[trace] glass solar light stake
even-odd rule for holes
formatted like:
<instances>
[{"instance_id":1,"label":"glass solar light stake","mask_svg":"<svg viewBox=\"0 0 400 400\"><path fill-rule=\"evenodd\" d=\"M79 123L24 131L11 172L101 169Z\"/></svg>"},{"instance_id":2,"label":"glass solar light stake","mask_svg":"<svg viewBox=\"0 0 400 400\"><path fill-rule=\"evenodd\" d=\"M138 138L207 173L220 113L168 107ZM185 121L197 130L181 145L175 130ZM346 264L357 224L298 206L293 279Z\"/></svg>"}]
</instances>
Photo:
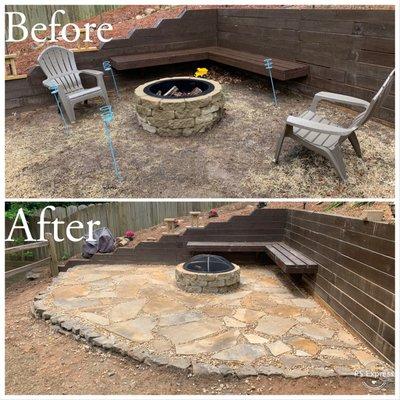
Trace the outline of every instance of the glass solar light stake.
<instances>
[{"instance_id":1,"label":"glass solar light stake","mask_svg":"<svg viewBox=\"0 0 400 400\"><path fill-rule=\"evenodd\" d=\"M54 96L57 107L62 120L63 125L65 133L69 134L69 125L66 120L63 112L62 107L59 100L58 87L57 83L54 80L51 84L51 86L49 88L52 95Z\"/></svg>"},{"instance_id":2,"label":"glass solar light stake","mask_svg":"<svg viewBox=\"0 0 400 400\"><path fill-rule=\"evenodd\" d=\"M103 60L103 68L105 72L109 72L111 75L115 89L118 99L119 97L119 91L118 87L114 74L113 69L109 60L105 60L104 62Z\"/></svg>"},{"instance_id":3,"label":"glass solar light stake","mask_svg":"<svg viewBox=\"0 0 400 400\"><path fill-rule=\"evenodd\" d=\"M274 101L275 105L277 105L277 100L275 91L274 84L272 76L272 72L271 72L273 67L272 60L271 58L266 58L264 61L264 63L265 67L269 74L270 79L273 93Z\"/></svg>"},{"instance_id":4,"label":"glass solar light stake","mask_svg":"<svg viewBox=\"0 0 400 400\"><path fill-rule=\"evenodd\" d=\"M107 139L110 150L111 155L115 173L116 176L119 181L122 181L122 177L117 163L115 154L115 150L113 146L110 130L110 124L112 121L114 117L111 105L108 105L100 107L100 114L103 121L103 123L105 135Z\"/></svg>"}]
</instances>

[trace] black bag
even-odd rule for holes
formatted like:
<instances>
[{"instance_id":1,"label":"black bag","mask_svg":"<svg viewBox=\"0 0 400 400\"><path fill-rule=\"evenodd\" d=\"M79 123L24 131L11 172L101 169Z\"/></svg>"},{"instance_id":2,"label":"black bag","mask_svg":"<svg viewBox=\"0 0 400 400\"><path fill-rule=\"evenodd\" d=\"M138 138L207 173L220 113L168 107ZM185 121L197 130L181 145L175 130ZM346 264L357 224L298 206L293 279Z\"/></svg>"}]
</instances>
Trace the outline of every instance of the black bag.
<instances>
[{"instance_id":1,"label":"black bag","mask_svg":"<svg viewBox=\"0 0 400 400\"><path fill-rule=\"evenodd\" d=\"M82 246L82 257L86 258L90 258L98 252L101 253L109 253L115 251L115 239L109 229L105 227L97 229L93 232L93 241L88 241L88 235L85 236L84 242Z\"/></svg>"}]
</instances>

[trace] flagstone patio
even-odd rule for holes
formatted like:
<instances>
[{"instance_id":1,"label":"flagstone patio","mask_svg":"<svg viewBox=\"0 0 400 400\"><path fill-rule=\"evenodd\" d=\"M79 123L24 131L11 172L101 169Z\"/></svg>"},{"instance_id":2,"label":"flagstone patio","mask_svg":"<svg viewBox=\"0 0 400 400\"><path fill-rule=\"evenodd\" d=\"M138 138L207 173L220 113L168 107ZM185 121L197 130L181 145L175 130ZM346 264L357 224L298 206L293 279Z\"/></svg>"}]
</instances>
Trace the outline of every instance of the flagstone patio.
<instances>
[{"instance_id":1,"label":"flagstone patio","mask_svg":"<svg viewBox=\"0 0 400 400\"><path fill-rule=\"evenodd\" d=\"M306 293L297 287L274 266L241 266L241 287L234 292L226 294L194 294L181 291L175 284L175 266L136 266L118 265L108 266L95 265L76 267L60 274L46 292L36 297L33 306L33 312L54 325L56 329L68 331L77 338L81 338L106 349L111 349L148 364L173 366L182 369L191 369L194 374L216 373L224 375L235 374L239 377L260 374L271 375L280 374L288 377L350 375L373 365L391 371L390 367L382 362L331 314Z\"/></svg>"}]
</instances>

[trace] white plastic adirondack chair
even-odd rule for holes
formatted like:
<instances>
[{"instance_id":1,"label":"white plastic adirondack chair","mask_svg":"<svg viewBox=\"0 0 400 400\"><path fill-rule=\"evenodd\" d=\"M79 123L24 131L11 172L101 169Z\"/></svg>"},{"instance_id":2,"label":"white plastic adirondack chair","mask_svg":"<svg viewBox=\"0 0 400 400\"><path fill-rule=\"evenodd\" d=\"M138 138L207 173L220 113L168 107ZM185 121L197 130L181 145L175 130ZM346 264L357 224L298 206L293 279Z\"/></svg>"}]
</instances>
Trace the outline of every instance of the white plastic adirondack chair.
<instances>
[{"instance_id":1,"label":"white plastic adirondack chair","mask_svg":"<svg viewBox=\"0 0 400 400\"><path fill-rule=\"evenodd\" d=\"M109 101L103 78L103 72L95 70L79 70L77 69L73 52L65 48L58 46L52 46L45 49L38 57L38 63L48 78L43 81L43 85L50 88L56 84L58 88L59 99L65 111L70 122L75 122L75 117L74 106L78 103L96 97L102 97L108 105ZM88 88L84 88L82 84L80 74L84 74L91 75L96 77L97 83L95 87Z\"/></svg>"},{"instance_id":2,"label":"white plastic adirondack chair","mask_svg":"<svg viewBox=\"0 0 400 400\"><path fill-rule=\"evenodd\" d=\"M340 146L347 138L350 141L358 157L362 157L360 146L355 131L368 121L374 111L379 108L389 93L395 77L395 70L393 70L385 81L382 86L370 102L360 99L344 95L326 92L320 92L315 95L310 108L298 117L290 116L287 118L285 130L279 139L277 144L275 156L275 161L277 164L284 139L290 137L298 141L311 150L316 152L329 159L335 168L342 180L347 181L347 174ZM344 127L336 125L317 114L317 105L322 100L359 107L365 109L351 123L349 127Z\"/></svg>"}]
</instances>

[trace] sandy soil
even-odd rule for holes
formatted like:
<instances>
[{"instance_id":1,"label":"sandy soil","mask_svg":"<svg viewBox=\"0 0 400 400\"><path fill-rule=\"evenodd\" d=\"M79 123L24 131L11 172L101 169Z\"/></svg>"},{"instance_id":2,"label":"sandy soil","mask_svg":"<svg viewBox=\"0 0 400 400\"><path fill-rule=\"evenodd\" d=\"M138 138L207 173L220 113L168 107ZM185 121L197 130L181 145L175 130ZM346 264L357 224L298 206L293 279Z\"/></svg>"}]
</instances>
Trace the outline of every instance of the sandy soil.
<instances>
[{"instance_id":1,"label":"sandy soil","mask_svg":"<svg viewBox=\"0 0 400 400\"><path fill-rule=\"evenodd\" d=\"M53 332L47 324L40 320L35 320L29 313L29 307L34 295L44 289L50 283L48 278L40 281L19 283L9 288L6 293L6 317L5 386L6 394L133 394L322 394L390 394L392 389L378 391L366 388L359 378L304 378L293 380L275 377L248 378L244 380L209 378L196 378L161 368L153 368L132 362L118 356L105 353L93 349L68 337Z\"/></svg>"},{"instance_id":2,"label":"sandy soil","mask_svg":"<svg viewBox=\"0 0 400 400\"><path fill-rule=\"evenodd\" d=\"M211 76L222 82L226 100L226 112L222 121L206 133L190 137L166 138L144 132L137 123L133 103L133 87L123 91L120 100L112 98L115 118L111 126L113 141L124 182L119 182L115 177L98 109L100 104L93 102L77 110L77 121L67 135L63 131L59 117L53 108L17 113L6 118L6 196L11 197L139 197L143 198L154 197L212 197L216 198L233 197L383 197L390 198L394 196L394 129L373 121L369 122L357 132L363 153L363 161L356 156L349 142L343 143L342 147L349 177L348 183L342 183L328 161L288 139L284 145L279 165L273 164L273 156L277 140L281 133L288 115L298 115L309 107L310 99L292 94L278 93L278 107L274 106L264 79L220 68L211 71ZM319 110L322 115L341 124L353 120L355 113L346 109L322 104Z\"/></svg>"}]
</instances>

